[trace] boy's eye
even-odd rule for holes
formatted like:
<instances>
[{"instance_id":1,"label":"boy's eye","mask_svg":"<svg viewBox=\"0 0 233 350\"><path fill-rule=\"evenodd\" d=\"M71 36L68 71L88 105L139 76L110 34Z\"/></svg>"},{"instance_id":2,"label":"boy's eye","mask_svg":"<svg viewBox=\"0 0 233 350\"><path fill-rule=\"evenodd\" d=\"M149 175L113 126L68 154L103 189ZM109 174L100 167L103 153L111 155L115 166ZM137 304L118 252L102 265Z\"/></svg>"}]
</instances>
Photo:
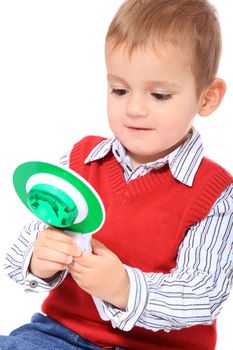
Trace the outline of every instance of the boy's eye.
<instances>
[{"instance_id":1,"label":"boy's eye","mask_svg":"<svg viewBox=\"0 0 233 350\"><path fill-rule=\"evenodd\" d=\"M114 88L113 88L111 92L113 94L117 95L118 96L122 96L126 94L127 92L127 90L123 89L118 88L120 89Z\"/></svg>"},{"instance_id":2,"label":"boy's eye","mask_svg":"<svg viewBox=\"0 0 233 350\"><path fill-rule=\"evenodd\" d=\"M171 98L171 94L157 93L152 93L151 95L156 99L160 101L165 101Z\"/></svg>"}]
</instances>

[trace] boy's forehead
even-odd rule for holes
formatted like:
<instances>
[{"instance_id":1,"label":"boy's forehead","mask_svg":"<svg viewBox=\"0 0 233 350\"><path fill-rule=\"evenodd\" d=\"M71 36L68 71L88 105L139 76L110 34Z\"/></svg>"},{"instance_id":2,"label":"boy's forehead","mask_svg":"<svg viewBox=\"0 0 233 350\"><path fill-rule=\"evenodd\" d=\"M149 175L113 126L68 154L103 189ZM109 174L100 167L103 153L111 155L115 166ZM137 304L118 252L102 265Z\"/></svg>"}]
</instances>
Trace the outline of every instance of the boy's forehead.
<instances>
[{"instance_id":1,"label":"boy's forehead","mask_svg":"<svg viewBox=\"0 0 233 350\"><path fill-rule=\"evenodd\" d=\"M176 43L169 41L165 41L163 42L159 41L155 44L150 43L139 46L133 48L129 46L127 42L120 43L110 42L106 43L105 53L107 62L113 56L119 56L119 58L128 58L129 63L136 55L138 59L145 59L145 58L166 60L170 61L171 57L174 62L179 60L182 64L190 66L192 61L193 56L192 50L189 46L183 47Z\"/></svg>"},{"instance_id":2,"label":"boy's forehead","mask_svg":"<svg viewBox=\"0 0 233 350\"><path fill-rule=\"evenodd\" d=\"M107 76L109 82L112 83L119 82L123 84L129 82L136 84L142 83L146 86L158 86L164 89L175 89L180 88L180 84L182 84L188 80L193 81L194 77L190 63L186 56L184 55L183 51L176 47L172 46L165 48L158 54L154 49L149 46L135 48L130 54L127 47L128 46L120 45L114 48L106 48L107 54L106 53Z\"/></svg>"}]
</instances>

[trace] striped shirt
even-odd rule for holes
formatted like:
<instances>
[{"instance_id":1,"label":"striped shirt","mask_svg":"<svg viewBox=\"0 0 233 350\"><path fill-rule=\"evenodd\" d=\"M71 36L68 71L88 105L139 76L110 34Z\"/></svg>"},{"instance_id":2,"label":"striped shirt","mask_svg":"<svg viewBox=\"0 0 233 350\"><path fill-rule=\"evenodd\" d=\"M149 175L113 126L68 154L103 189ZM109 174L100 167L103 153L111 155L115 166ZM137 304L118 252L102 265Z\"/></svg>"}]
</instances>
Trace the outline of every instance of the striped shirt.
<instances>
[{"instance_id":1,"label":"striped shirt","mask_svg":"<svg viewBox=\"0 0 233 350\"><path fill-rule=\"evenodd\" d=\"M233 183L219 197L205 218L189 229L179 248L176 266L169 274L157 273L145 273L129 266L125 266L130 280L130 295L126 311L120 310L109 304L101 301L96 304L100 315L104 319L111 321L113 326L125 330L130 330L136 325L155 330L169 330L182 328L186 325L199 324L211 324L219 313L231 289L233 273ZM164 158L150 163L140 165L134 169L124 147L115 137L104 140L93 149L86 159L85 164L104 157L111 151L123 168L126 181L130 181L149 172L155 171L168 163L172 175L179 181L188 186L192 186L195 175L203 157L203 147L200 134L193 128L190 136L186 142ZM63 272L47 283L28 272L28 266L33 249L35 238L46 225L37 220L25 227L15 243L7 254L5 267L9 276L24 286L25 290L34 292L47 291L59 285L67 275L68 271ZM197 305L201 295L201 309L195 310L195 316L193 310L187 311L186 304ZM69 166L69 153L62 157L60 161L63 166Z\"/></svg>"}]
</instances>

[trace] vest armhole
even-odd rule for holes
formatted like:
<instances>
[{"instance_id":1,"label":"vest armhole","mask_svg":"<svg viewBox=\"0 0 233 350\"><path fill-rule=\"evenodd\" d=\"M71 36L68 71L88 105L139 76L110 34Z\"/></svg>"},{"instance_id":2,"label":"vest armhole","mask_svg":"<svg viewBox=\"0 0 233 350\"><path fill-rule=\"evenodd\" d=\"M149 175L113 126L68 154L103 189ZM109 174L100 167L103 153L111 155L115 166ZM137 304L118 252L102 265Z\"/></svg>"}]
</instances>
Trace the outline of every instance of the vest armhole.
<instances>
[{"instance_id":1,"label":"vest armhole","mask_svg":"<svg viewBox=\"0 0 233 350\"><path fill-rule=\"evenodd\" d=\"M211 172L205 181L201 183L198 189L198 192L191 204L188 210L186 226L188 227L200 221L207 216L216 201L229 185L233 183L233 179L231 175L223 168L219 167L217 171Z\"/></svg>"},{"instance_id":2,"label":"vest armhole","mask_svg":"<svg viewBox=\"0 0 233 350\"><path fill-rule=\"evenodd\" d=\"M71 151L70 156L70 161L69 166L72 170L79 169L81 165L82 167L83 165L85 160L90 153L96 145L105 139L105 138L99 136L95 136L89 135L91 136L86 136L76 143L74 145Z\"/></svg>"}]
</instances>

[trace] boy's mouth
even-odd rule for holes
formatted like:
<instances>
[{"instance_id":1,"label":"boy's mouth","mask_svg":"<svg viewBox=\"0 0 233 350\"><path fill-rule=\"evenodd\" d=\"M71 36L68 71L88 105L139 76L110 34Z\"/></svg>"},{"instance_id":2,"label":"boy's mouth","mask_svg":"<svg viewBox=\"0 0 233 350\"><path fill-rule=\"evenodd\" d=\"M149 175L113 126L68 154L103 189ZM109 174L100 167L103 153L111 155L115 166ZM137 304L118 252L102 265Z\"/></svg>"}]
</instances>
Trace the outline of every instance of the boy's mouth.
<instances>
[{"instance_id":1,"label":"boy's mouth","mask_svg":"<svg viewBox=\"0 0 233 350\"><path fill-rule=\"evenodd\" d=\"M141 127L128 126L127 128L132 131L150 131L153 129Z\"/></svg>"}]
</instances>

